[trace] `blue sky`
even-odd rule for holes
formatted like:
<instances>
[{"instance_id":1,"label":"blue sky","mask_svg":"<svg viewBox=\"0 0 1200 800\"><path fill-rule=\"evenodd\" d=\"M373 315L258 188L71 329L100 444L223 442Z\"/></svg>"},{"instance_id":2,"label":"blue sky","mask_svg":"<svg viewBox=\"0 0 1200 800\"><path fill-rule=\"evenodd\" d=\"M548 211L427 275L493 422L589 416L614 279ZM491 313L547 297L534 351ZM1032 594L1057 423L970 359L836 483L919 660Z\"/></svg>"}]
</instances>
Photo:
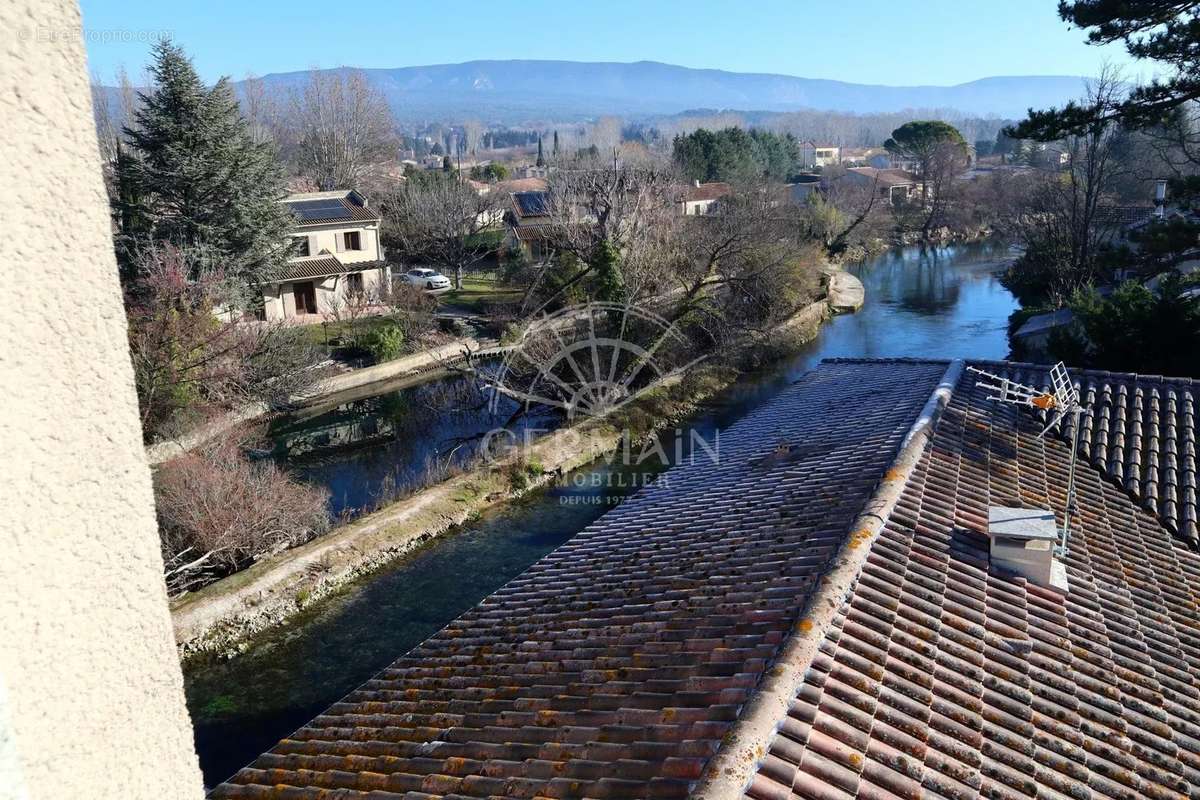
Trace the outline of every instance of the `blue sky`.
<instances>
[{"instance_id":1,"label":"blue sky","mask_svg":"<svg viewBox=\"0 0 1200 800\"><path fill-rule=\"evenodd\" d=\"M1105 60L1121 66L1129 63L1121 47L1087 47L1083 33L1057 19L1054 0L905 0L857 0L851 3L769 0L741 3L736 0L533 0L443 3L366 0L343 2L296 0L81 0L92 72L107 81L122 64L136 80L146 62L146 37L167 30L190 52L204 79L338 66L392 67L491 59L533 58L602 61L654 60L681 65L896 85L953 84L993 75L1065 74L1094 75Z\"/></svg>"}]
</instances>

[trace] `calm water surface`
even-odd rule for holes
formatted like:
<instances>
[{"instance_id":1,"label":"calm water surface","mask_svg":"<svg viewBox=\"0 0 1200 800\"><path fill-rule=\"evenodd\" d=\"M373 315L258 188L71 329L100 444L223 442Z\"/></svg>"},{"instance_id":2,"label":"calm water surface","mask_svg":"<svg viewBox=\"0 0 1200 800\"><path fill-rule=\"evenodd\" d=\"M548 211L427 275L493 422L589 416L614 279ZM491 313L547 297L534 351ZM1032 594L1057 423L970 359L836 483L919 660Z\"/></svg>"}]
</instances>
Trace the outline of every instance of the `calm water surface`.
<instances>
[{"instance_id":1,"label":"calm water surface","mask_svg":"<svg viewBox=\"0 0 1200 800\"><path fill-rule=\"evenodd\" d=\"M632 490L637 480L622 467L602 464L581 468L563 483L484 516L320 603L290 623L257 638L248 652L230 661L195 661L184 674L202 768L210 786L224 779L586 526ZM706 439L772 398L825 357L944 357L1003 358L1007 355L1006 321L1018 305L993 274L1012 257L1006 246L987 242L932 250L910 248L894 251L853 269L866 285L866 305L858 314L835 317L803 352L765 373L748 377L714 399L688 425ZM390 482L415 475L435 456L441 460L464 438L495 424L466 410L470 404L444 405L445 387L427 384L369 398L355 398L292 420L274 430L277 454L307 478L330 487L335 511L366 507Z\"/></svg>"}]
</instances>

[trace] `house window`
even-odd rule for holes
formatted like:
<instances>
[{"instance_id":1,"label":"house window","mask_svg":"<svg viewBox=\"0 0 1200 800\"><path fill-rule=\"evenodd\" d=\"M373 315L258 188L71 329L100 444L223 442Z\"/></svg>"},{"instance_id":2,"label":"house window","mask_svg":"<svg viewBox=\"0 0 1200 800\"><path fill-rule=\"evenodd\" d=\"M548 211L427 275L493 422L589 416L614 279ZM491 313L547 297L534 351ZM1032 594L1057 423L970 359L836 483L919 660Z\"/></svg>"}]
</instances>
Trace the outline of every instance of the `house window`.
<instances>
[{"instance_id":1,"label":"house window","mask_svg":"<svg viewBox=\"0 0 1200 800\"><path fill-rule=\"evenodd\" d=\"M301 257L306 257L311 255L309 239L306 235L301 237L296 237L297 241L296 256Z\"/></svg>"},{"instance_id":2,"label":"house window","mask_svg":"<svg viewBox=\"0 0 1200 800\"><path fill-rule=\"evenodd\" d=\"M357 272L347 274L347 286L346 290L348 295L362 295L364 288L363 277L362 273Z\"/></svg>"},{"instance_id":3,"label":"house window","mask_svg":"<svg viewBox=\"0 0 1200 800\"><path fill-rule=\"evenodd\" d=\"M360 232L358 231L344 232L344 249L350 251L358 251L362 249Z\"/></svg>"}]
</instances>

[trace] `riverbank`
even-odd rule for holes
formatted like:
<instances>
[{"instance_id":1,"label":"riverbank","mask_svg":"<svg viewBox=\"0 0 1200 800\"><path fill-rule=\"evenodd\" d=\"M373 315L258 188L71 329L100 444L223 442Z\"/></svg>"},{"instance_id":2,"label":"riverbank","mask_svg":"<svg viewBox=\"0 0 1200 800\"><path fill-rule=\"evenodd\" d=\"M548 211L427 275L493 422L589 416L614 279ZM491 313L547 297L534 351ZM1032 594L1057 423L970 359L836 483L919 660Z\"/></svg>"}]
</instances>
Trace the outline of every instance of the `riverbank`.
<instances>
[{"instance_id":1,"label":"riverbank","mask_svg":"<svg viewBox=\"0 0 1200 800\"><path fill-rule=\"evenodd\" d=\"M730 365L702 364L678 380L657 386L608 417L591 419L571 428L560 429L534 442L519 458L466 472L340 527L314 541L272 557L173 602L172 613L177 643L184 658L205 651L229 656L241 650L252 635L283 622L344 585L379 568L488 509L518 497L570 471L617 451L628 437L637 442L688 416L700 403L736 381L739 372ZM830 310L825 298L812 304L746 348L761 360L780 357L813 338Z\"/></svg>"},{"instance_id":2,"label":"riverbank","mask_svg":"<svg viewBox=\"0 0 1200 800\"><path fill-rule=\"evenodd\" d=\"M410 377L458 363L468 357L483 357L501 354L510 348L504 346L487 343L471 338L461 338L442 345L383 363L351 370L324 378L308 393L290 399L297 404L310 404L328 396L369 385ZM271 410L265 403L251 403L226 413L214 420L180 437L158 442L145 448L148 462L154 466L179 456L243 423L262 417Z\"/></svg>"}]
</instances>

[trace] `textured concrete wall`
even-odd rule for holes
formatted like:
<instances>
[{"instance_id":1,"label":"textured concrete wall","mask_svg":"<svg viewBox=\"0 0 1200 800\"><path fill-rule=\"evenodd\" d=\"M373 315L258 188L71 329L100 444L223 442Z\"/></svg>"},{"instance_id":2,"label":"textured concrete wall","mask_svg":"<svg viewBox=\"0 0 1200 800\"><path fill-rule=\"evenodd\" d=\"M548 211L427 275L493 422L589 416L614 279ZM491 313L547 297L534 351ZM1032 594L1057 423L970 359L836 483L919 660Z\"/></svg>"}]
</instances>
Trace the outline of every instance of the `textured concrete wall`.
<instances>
[{"instance_id":1,"label":"textured concrete wall","mask_svg":"<svg viewBox=\"0 0 1200 800\"><path fill-rule=\"evenodd\" d=\"M149 473L143 451L90 101L79 13L75 0L0 0L0 221L7 243L2 256L7 299L0 306L0 382L6 397L0 411L0 667L0 798L38 800L77 798L199 798L202 790L161 574Z\"/></svg>"}]
</instances>

